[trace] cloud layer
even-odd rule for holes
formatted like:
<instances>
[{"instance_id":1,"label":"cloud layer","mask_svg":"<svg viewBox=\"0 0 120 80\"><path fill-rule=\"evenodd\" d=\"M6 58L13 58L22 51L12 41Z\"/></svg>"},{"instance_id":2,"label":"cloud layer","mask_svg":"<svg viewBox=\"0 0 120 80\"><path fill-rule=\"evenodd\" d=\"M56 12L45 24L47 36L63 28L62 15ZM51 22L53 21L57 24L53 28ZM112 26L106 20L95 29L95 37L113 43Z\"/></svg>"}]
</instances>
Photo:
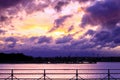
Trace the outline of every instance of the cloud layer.
<instances>
[{"instance_id":1,"label":"cloud layer","mask_svg":"<svg viewBox=\"0 0 120 80\"><path fill-rule=\"evenodd\" d=\"M29 54L27 55L40 56L68 56L70 55L75 56L79 55L80 56L91 56L94 54L99 54L99 52L106 56L109 52L110 55L114 55L119 52L120 44L120 0L9 0L3 1L5 0L0 0L0 52L21 52Z\"/></svg>"}]
</instances>

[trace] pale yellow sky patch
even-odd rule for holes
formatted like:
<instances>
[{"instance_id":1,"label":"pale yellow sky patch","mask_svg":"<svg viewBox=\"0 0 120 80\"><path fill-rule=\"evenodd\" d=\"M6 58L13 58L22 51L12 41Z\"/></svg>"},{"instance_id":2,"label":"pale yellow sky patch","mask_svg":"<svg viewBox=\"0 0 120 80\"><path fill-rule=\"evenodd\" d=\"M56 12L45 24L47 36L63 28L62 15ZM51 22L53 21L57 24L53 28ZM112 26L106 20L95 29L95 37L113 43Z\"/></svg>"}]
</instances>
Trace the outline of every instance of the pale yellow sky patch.
<instances>
[{"instance_id":1,"label":"pale yellow sky patch","mask_svg":"<svg viewBox=\"0 0 120 80\"><path fill-rule=\"evenodd\" d=\"M48 29L49 31L52 25L53 27L53 22L50 15L47 15L41 12L37 12L39 13L30 14L32 15L26 16L28 17L21 21L19 20L14 20L14 24L15 26L16 32L20 32L21 35L38 36L41 36L39 35L44 34L48 32ZM19 34L18 36L20 36Z\"/></svg>"}]
</instances>

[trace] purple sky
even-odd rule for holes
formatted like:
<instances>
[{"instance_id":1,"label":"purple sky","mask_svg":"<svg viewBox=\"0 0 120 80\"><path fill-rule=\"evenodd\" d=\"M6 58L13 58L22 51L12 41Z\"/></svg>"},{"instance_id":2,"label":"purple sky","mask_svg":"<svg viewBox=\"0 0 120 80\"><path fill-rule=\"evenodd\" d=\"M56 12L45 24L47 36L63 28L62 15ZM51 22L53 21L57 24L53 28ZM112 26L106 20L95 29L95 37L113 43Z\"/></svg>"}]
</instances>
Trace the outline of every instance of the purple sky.
<instances>
[{"instance_id":1,"label":"purple sky","mask_svg":"<svg viewBox=\"0 0 120 80\"><path fill-rule=\"evenodd\" d=\"M0 0L0 52L9 53L23 53L27 55L38 56L50 57L55 56L116 56L120 55L119 50L120 52L120 0Z\"/></svg>"}]
</instances>

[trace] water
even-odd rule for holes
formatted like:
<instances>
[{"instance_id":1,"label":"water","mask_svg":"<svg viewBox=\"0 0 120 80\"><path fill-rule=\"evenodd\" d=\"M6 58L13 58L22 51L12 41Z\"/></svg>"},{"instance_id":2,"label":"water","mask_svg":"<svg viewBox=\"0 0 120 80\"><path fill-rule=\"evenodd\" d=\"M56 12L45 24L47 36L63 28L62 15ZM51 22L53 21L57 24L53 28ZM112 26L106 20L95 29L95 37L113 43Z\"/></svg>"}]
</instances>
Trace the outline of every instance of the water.
<instances>
[{"instance_id":1,"label":"water","mask_svg":"<svg viewBox=\"0 0 120 80\"><path fill-rule=\"evenodd\" d=\"M80 78L85 78L83 79L90 78L108 78L108 70L109 68L110 70L111 75L110 76L111 80L113 79L111 78L119 78L116 80L120 80L120 70L116 70L117 69L120 69L120 62L111 63L105 62L104 63L90 64L0 64L0 69L3 69L1 70L0 71L0 80L2 80L2 78L11 78L11 74L7 74L9 73L11 73L11 70L2 70L5 69L15 69L17 70L13 70L14 75L14 79L15 77L18 78L27 78L24 80L34 80L32 79L26 79L29 78L33 78L37 79L42 77L43 79L42 75L43 76L44 71L43 69L48 69L46 70L45 70L46 76L47 79L48 77L53 79L54 80L56 79L53 78L57 78L56 80L58 80L58 78L62 78L61 80L70 80L68 79L75 77L76 79L76 73L78 72L79 79ZM118 73L116 74L111 74L113 73ZM95 70L90 70L90 69L94 69ZM75 69L79 69L78 71ZM111 70L111 69L116 69L114 70ZM6 74L2 74L5 73L6 73ZM30 74L25 74L28 73ZM31 70L28 70L29 69ZM101 70L98 70L99 69ZM39 74L36 74L37 73Z\"/></svg>"},{"instance_id":2,"label":"water","mask_svg":"<svg viewBox=\"0 0 120 80\"><path fill-rule=\"evenodd\" d=\"M120 69L120 62L116 62L112 63L108 62L101 62L103 63L91 64L0 64L0 69Z\"/></svg>"}]
</instances>

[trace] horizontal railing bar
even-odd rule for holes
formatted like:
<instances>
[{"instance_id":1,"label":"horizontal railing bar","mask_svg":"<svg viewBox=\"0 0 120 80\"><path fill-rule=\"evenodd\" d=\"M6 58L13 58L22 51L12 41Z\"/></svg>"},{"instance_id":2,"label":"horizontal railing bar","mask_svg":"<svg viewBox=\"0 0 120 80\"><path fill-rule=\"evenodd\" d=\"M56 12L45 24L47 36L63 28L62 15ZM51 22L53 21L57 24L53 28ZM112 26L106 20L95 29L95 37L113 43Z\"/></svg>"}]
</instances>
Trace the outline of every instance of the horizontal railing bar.
<instances>
[{"instance_id":1,"label":"horizontal railing bar","mask_svg":"<svg viewBox=\"0 0 120 80\"><path fill-rule=\"evenodd\" d=\"M26 75L24 74L29 75L35 74L33 75L38 74L39 75L44 73L14 73L14 75ZM4 75L7 74L5 75L10 74L12 73L3 73L1 74L0 72L0 75Z\"/></svg>"},{"instance_id":2,"label":"horizontal railing bar","mask_svg":"<svg viewBox=\"0 0 120 80\"><path fill-rule=\"evenodd\" d=\"M30 75L35 74L39 74L37 75L42 74L44 73L13 73L15 74L13 75L21 75L26 74L27 76L27 74L29 75L32 74ZM46 74L77 74L75 73L45 73ZM80 74L109 74L107 73L77 73ZM0 73L0 75L8 75L12 73L10 73ZM112 74L120 74L120 73L109 73Z\"/></svg>"},{"instance_id":3,"label":"horizontal railing bar","mask_svg":"<svg viewBox=\"0 0 120 80\"><path fill-rule=\"evenodd\" d=\"M0 78L2 78L2 76L7 76L8 75L13 77L13 75L16 76L23 75L27 76L31 75L36 76L41 75L42 77L42 75L44 76L49 75L47 76L52 75L54 75L52 76L57 75L74 75L72 76L79 75L80 76L85 75L89 76L94 75L98 76L99 75L108 75L108 77L112 75L118 75L116 76L120 75L120 69L0 69ZM95 71L105 71L103 72L94 72ZM63 71L61 72L57 72L57 70L59 71ZM70 71L71 72L66 72L66 71ZM93 72L89 72L89 71L93 71ZM80 72L81 71L83 72Z\"/></svg>"},{"instance_id":4,"label":"horizontal railing bar","mask_svg":"<svg viewBox=\"0 0 120 80\"><path fill-rule=\"evenodd\" d=\"M93 80L93 79L97 80L98 79L98 80L103 79L101 80L105 79L109 79L108 78L83 78L86 80ZM26 79L24 80L29 79L40 79L38 78L17 78L21 80L22 79ZM69 78L50 78L53 79L71 79ZM109 78L115 80L116 79L120 79L120 78ZM5 80L5 78L0 78L0 80L3 79Z\"/></svg>"},{"instance_id":5,"label":"horizontal railing bar","mask_svg":"<svg viewBox=\"0 0 120 80\"><path fill-rule=\"evenodd\" d=\"M120 69L0 69L1 70L120 70Z\"/></svg>"}]
</instances>

